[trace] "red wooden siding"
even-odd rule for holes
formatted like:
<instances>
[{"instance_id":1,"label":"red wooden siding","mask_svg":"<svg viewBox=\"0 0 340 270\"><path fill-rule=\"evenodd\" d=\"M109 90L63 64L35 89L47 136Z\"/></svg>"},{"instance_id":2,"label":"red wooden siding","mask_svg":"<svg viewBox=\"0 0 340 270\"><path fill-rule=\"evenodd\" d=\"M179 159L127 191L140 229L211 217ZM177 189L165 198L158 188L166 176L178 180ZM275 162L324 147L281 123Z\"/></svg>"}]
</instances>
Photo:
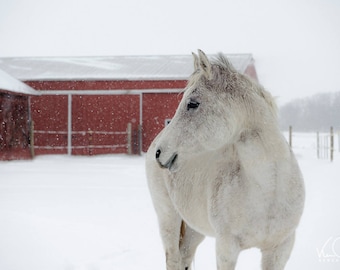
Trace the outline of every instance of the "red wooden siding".
<instances>
[{"instance_id":1,"label":"red wooden siding","mask_svg":"<svg viewBox=\"0 0 340 270\"><path fill-rule=\"evenodd\" d=\"M83 155L118 153L126 153L127 135L125 134L128 123L132 123L132 130L135 131L138 129L139 121L139 95L73 95L72 100L72 154Z\"/></svg>"},{"instance_id":2,"label":"red wooden siding","mask_svg":"<svg viewBox=\"0 0 340 270\"><path fill-rule=\"evenodd\" d=\"M136 134L139 125L140 113L140 95L72 95L71 112L72 133L71 136L72 154L79 155L88 155L118 153L126 153L127 136L126 131L128 122L132 124L132 128L133 134ZM68 96L64 95L45 95L32 98L32 118L34 122L34 142L36 154L68 154ZM137 136L133 136L133 144L137 144Z\"/></svg>"},{"instance_id":3,"label":"red wooden siding","mask_svg":"<svg viewBox=\"0 0 340 270\"><path fill-rule=\"evenodd\" d=\"M70 81L25 81L26 84L37 90L101 90L122 90L141 89L139 90L148 89L180 89L185 87L188 81L184 80L141 80L137 81L121 80L116 81L96 80L74 80Z\"/></svg>"},{"instance_id":4,"label":"red wooden siding","mask_svg":"<svg viewBox=\"0 0 340 270\"><path fill-rule=\"evenodd\" d=\"M254 65L253 64L249 64L251 65L248 65L244 73L251 77L253 79L258 82L258 79L256 70Z\"/></svg>"},{"instance_id":5,"label":"red wooden siding","mask_svg":"<svg viewBox=\"0 0 340 270\"><path fill-rule=\"evenodd\" d=\"M68 112L68 96L64 95L44 95L42 96L38 96L32 97L31 108L32 118L34 122L34 140L35 154L67 154L67 128L68 122L67 118Z\"/></svg>"},{"instance_id":6,"label":"red wooden siding","mask_svg":"<svg viewBox=\"0 0 340 270\"><path fill-rule=\"evenodd\" d=\"M147 151L149 146L153 140L157 135L165 126L165 119L171 119L175 113L175 112L182 97L182 94L172 93L143 93L143 137L142 135L143 142L142 151L145 152Z\"/></svg>"}]
</instances>

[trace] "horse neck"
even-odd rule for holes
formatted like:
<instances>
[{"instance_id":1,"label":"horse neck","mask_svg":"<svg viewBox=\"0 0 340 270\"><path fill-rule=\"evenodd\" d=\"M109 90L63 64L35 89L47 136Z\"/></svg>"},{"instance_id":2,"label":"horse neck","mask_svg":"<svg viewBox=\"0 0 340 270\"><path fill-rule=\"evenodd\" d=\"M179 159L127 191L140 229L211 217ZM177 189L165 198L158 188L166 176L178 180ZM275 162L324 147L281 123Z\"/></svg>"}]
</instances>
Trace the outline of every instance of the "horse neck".
<instances>
[{"instance_id":1,"label":"horse neck","mask_svg":"<svg viewBox=\"0 0 340 270\"><path fill-rule=\"evenodd\" d=\"M268 160L274 161L280 159L289 157L290 153L288 145L286 141L280 131L278 127L274 125L264 125L261 127L255 127L243 130L240 135L238 140L235 143L235 147L237 150L240 159L247 160L253 162L255 160L259 161L263 160L270 161Z\"/></svg>"}]
</instances>

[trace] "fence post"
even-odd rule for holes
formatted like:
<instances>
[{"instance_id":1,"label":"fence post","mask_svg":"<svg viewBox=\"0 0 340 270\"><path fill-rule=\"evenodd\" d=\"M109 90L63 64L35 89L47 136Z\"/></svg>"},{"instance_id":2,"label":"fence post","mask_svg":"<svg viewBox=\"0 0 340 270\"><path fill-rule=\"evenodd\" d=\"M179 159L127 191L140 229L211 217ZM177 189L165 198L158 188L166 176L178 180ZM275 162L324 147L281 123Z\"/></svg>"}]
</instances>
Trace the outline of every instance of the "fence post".
<instances>
[{"instance_id":1,"label":"fence post","mask_svg":"<svg viewBox=\"0 0 340 270\"><path fill-rule=\"evenodd\" d=\"M128 155L131 155L132 153L132 124L130 123L128 123L127 128L127 151Z\"/></svg>"},{"instance_id":2,"label":"fence post","mask_svg":"<svg viewBox=\"0 0 340 270\"><path fill-rule=\"evenodd\" d=\"M289 126L289 145L292 149L292 126Z\"/></svg>"},{"instance_id":3,"label":"fence post","mask_svg":"<svg viewBox=\"0 0 340 270\"><path fill-rule=\"evenodd\" d=\"M320 141L319 132L317 132L317 158L320 159Z\"/></svg>"},{"instance_id":4,"label":"fence post","mask_svg":"<svg viewBox=\"0 0 340 270\"><path fill-rule=\"evenodd\" d=\"M94 131L91 130L91 128L88 132L89 136L88 134L88 153L90 156L93 155L93 151L96 150L92 147L93 143L93 137Z\"/></svg>"},{"instance_id":5,"label":"fence post","mask_svg":"<svg viewBox=\"0 0 340 270\"><path fill-rule=\"evenodd\" d=\"M331 127L330 130L330 160L332 163L333 159L334 143L334 136L333 127Z\"/></svg>"},{"instance_id":6,"label":"fence post","mask_svg":"<svg viewBox=\"0 0 340 270\"><path fill-rule=\"evenodd\" d=\"M138 145L138 154L141 155L142 151L142 125L138 125L138 139L137 137Z\"/></svg>"},{"instance_id":7,"label":"fence post","mask_svg":"<svg viewBox=\"0 0 340 270\"><path fill-rule=\"evenodd\" d=\"M35 156L34 145L34 122L35 121L31 120L30 131L30 150L32 158L36 157Z\"/></svg>"}]
</instances>

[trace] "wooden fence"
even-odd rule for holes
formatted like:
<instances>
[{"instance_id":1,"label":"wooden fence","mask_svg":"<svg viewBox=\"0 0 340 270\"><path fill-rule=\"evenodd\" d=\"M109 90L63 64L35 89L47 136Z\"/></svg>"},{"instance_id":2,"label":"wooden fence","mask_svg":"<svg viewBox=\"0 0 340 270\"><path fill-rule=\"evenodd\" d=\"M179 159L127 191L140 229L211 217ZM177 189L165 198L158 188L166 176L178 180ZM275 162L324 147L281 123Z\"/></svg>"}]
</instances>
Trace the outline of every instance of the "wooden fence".
<instances>
[{"instance_id":1,"label":"wooden fence","mask_svg":"<svg viewBox=\"0 0 340 270\"><path fill-rule=\"evenodd\" d=\"M315 135L316 141L315 145L316 151L316 155L318 159L328 159L331 161L335 160L334 159L334 152L336 151L340 152L340 132L334 132L333 127L330 127L330 129L329 133L326 133L316 132L316 137ZM290 147L294 147L294 139L298 139L295 137L302 133L294 133L293 135L293 129L290 125L289 129L287 139L289 143Z\"/></svg>"},{"instance_id":2,"label":"wooden fence","mask_svg":"<svg viewBox=\"0 0 340 270\"><path fill-rule=\"evenodd\" d=\"M92 130L82 131L72 131L70 138L74 135L86 136L87 142L82 145L72 145L72 139L68 141L68 145L61 146L50 145L46 144L42 145L38 145L34 144L34 134L49 134L62 135L67 136L69 132L65 131L41 130L34 130L34 124L32 121L31 130L31 146L32 156L34 156L34 150L39 149L67 149L67 154L71 155L73 149L107 149L124 148L126 149L126 153L130 155L134 153L140 153L140 148L139 144L140 138L140 134L134 134L131 123L127 123L127 129L124 131L96 131ZM119 144L100 144L98 143L94 144L92 138L97 135L118 136L125 136L126 139ZM135 144L138 144L138 149L134 149L136 148ZM140 130L137 131L140 133Z\"/></svg>"},{"instance_id":3,"label":"wooden fence","mask_svg":"<svg viewBox=\"0 0 340 270\"><path fill-rule=\"evenodd\" d=\"M330 129L330 130L329 134L321 134L321 136L319 132L317 132L317 158L320 159L330 159L331 163L333 161L334 157L334 153L335 149L334 144L334 131L332 126Z\"/></svg>"}]
</instances>

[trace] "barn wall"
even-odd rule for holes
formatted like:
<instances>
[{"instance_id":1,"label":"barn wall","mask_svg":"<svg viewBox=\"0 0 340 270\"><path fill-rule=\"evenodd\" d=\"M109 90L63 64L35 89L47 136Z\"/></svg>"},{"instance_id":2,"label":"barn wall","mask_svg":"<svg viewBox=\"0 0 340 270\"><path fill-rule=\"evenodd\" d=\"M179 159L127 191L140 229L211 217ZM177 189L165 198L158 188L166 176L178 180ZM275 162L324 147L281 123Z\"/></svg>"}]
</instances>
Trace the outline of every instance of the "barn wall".
<instances>
[{"instance_id":1,"label":"barn wall","mask_svg":"<svg viewBox=\"0 0 340 270\"><path fill-rule=\"evenodd\" d=\"M104 81L77 80L70 81L25 81L26 84L37 90L128 90L137 89L141 90L146 89L172 89L185 88L187 81L185 80L149 80L131 81L127 80L109 81Z\"/></svg>"},{"instance_id":2,"label":"barn wall","mask_svg":"<svg viewBox=\"0 0 340 270\"><path fill-rule=\"evenodd\" d=\"M127 153L127 134L126 132L128 123L132 123L132 134L133 152L137 152L139 140L137 134L140 123L140 95L78 95L74 94L60 95L53 95L51 90L51 95L43 95L33 98L31 103L32 113L32 119L34 122L34 147L36 155L45 154L61 154L88 155L118 153Z\"/></svg>"},{"instance_id":3,"label":"barn wall","mask_svg":"<svg viewBox=\"0 0 340 270\"><path fill-rule=\"evenodd\" d=\"M89 155L127 152L127 137L126 130L128 122L132 124L132 134L133 152L146 151L154 137L165 127L165 119L171 119L181 98L177 91L186 87L187 81L178 80L156 81L151 81L26 81L27 84L36 89L44 91L42 96L32 98L32 118L35 123L35 154L62 154ZM173 89L173 93L161 93L163 88L165 92ZM143 135L139 134L141 123L143 127ZM126 93L121 90L133 90Z\"/></svg>"},{"instance_id":4,"label":"barn wall","mask_svg":"<svg viewBox=\"0 0 340 270\"><path fill-rule=\"evenodd\" d=\"M128 123L132 123L133 141L135 148L146 152L150 144L157 135L166 125L166 120L172 118L182 97L178 92L186 86L187 81L128 81L25 81L31 87L45 91L42 96L33 98L32 107L32 117L35 123L35 144L36 154L64 154L87 155L117 153L127 153L127 139L126 128ZM255 67L251 65L246 69L245 73L253 78L257 79ZM139 125L142 125L141 146L139 146L140 139L138 135ZM72 119L67 119L70 114ZM172 88L174 92L169 92Z\"/></svg>"},{"instance_id":5,"label":"barn wall","mask_svg":"<svg viewBox=\"0 0 340 270\"><path fill-rule=\"evenodd\" d=\"M142 151L146 152L149 146L153 140L161 130L165 127L167 119L171 119L175 113L179 103L182 97L182 93L143 93L143 137L142 135L143 140Z\"/></svg>"},{"instance_id":6,"label":"barn wall","mask_svg":"<svg viewBox=\"0 0 340 270\"><path fill-rule=\"evenodd\" d=\"M138 130L140 114L139 103L139 95L72 95L72 147L73 145L72 154L83 155L118 153L127 153L127 136L126 132L128 123L132 123L132 131Z\"/></svg>"},{"instance_id":7,"label":"barn wall","mask_svg":"<svg viewBox=\"0 0 340 270\"><path fill-rule=\"evenodd\" d=\"M34 122L34 147L36 155L43 154L66 154L67 152L68 110L68 95L43 95L41 96L33 96L31 102L31 107L32 119Z\"/></svg>"},{"instance_id":8,"label":"barn wall","mask_svg":"<svg viewBox=\"0 0 340 270\"><path fill-rule=\"evenodd\" d=\"M29 97L2 93L0 93L0 160L24 159L31 158L30 145L30 141L29 110L28 101Z\"/></svg>"},{"instance_id":9,"label":"barn wall","mask_svg":"<svg viewBox=\"0 0 340 270\"><path fill-rule=\"evenodd\" d=\"M253 79L257 82L258 82L258 79L256 71L254 64L249 64L251 65L248 65L244 73L251 77Z\"/></svg>"}]
</instances>

